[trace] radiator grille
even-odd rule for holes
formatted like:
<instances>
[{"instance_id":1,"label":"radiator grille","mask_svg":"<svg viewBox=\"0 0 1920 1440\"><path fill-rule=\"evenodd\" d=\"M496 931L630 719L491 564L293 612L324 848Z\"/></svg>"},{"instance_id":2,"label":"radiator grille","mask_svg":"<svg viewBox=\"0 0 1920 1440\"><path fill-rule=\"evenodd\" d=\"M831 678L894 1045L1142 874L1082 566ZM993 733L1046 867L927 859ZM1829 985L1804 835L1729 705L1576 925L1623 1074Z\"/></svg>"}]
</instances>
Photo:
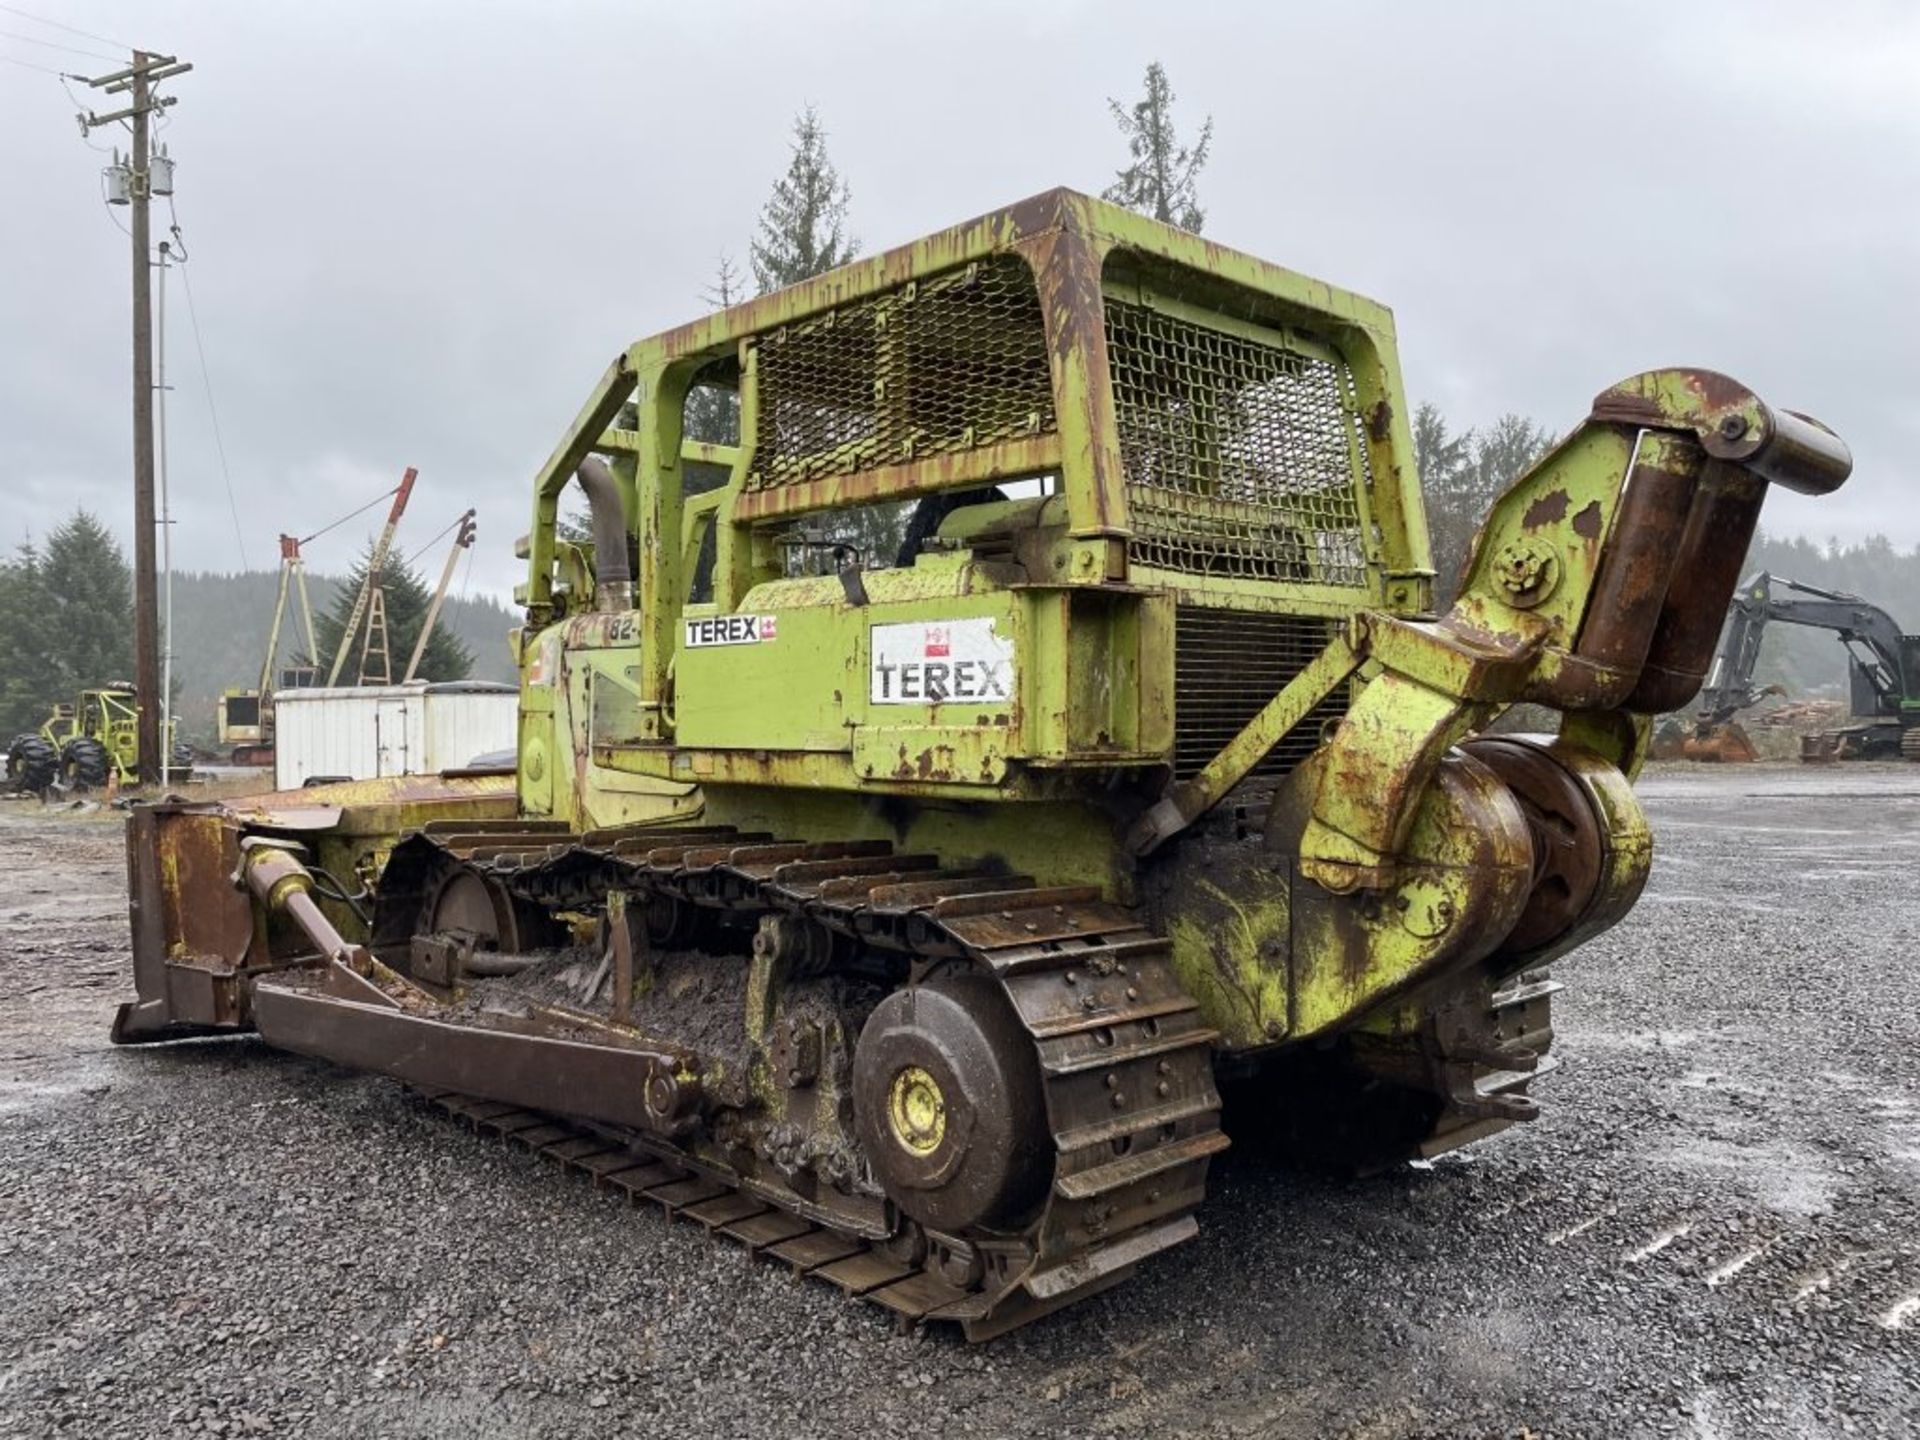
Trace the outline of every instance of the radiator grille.
<instances>
[{"instance_id":1,"label":"radiator grille","mask_svg":"<svg viewBox=\"0 0 1920 1440\"><path fill-rule=\"evenodd\" d=\"M1108 298L1104 310L1114 399L1137 562L1190 574L1270 580L1306 580L1353 588L1365 583L1365 546L1356 486L1366 481L1366 453L1352 404L1352 377L1338 360L1203 326L1151 308Z\"/></svg>"},{"instance_id":2,"label":"radiator grille","mask_svg":"<svg viewBox=\"0 0 1920 1440\"><path fill-rule=\"evenodd\" d=\"M1254 716L1265 703L1325 648L1331 637L1330 622L1320 619L1184 605L1176 609L1175 702L1175 777L1186 778L1201 770ZM1323 727L1346 713L1348 686L1341 685L1275 746L1253 775L1270 777L1284 774L1309 756L1321 743Z\"/></svg>"},{"instance_id":3,"label":"radiator grille","mask_svg":"<svg viewBox=\"0 0 1920 1440\"><path fill-rule=\"evenodd\" d=\"M748 489L768 489L977 448L1054 431L1056 423L1043 317L1032 272L1018 257L1001 255L879 294L760 337L757 354L759 411L754 469L747 479Z\"/></svg>"}]
</instances>

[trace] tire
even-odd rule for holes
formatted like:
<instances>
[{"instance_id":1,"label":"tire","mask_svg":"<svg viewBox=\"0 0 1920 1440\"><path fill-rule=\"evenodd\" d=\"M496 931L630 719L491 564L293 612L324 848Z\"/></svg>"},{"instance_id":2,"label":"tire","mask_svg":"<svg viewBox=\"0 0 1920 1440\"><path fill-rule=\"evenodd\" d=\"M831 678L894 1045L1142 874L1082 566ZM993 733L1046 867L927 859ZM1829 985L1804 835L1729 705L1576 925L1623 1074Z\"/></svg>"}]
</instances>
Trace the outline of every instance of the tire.
<instances>
[{"instance_id":1,"label":"tire","mask_svg":"<svg viewBox=\"0 0 1920 1440\"><path fill-rule=\"evenodd\" d=\"M175 778L185 778L190 775L194 761L194 753L192 747L182 741L172 747L170 758L170 773Z\"/></svg>"},{"instance_id":2,"label":"tire","mask_svg":"<svg viewBox=\"0 0 1920 1440\"><path fill-rule=\"evenodd\" d=\"M1908 761L1920 762L1920 726L1915 726L1906 730L1901 737L1900 748L1900 755Z\"/></svg>"},{"instance_id":3,"label":"tire","mask_svg":"<svg viewBox=\"0 0 1920 1440\"><path fill-rule=\"evenodd\" d=\"M29 732L15 737L7 751L5 769L8 788L35 793L43 793L53 785L60 772L60 756L52 743L39 734Z\"/></svg>"},{"instance_id":4,"label":"tire","mask_svg":"<svg viewBox=\"0 0 1920 1440\"><path fill-rule=\"evenodd\" d=\"M83 736L69 741L62 751L60 757L61 768L68 786L76 790L105 788L113 768L107 749L98 740Z\"/></svg>"}]
</instances>

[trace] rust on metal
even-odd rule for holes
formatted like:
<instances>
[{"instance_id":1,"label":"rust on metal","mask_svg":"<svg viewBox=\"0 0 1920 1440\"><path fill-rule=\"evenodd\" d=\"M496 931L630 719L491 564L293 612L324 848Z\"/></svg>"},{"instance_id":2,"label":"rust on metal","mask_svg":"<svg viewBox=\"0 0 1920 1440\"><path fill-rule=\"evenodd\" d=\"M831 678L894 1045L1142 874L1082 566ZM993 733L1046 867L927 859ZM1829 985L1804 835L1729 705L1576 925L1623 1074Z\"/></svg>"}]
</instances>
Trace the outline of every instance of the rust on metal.
<instances>
[{"instance_id":1,"label":"rust on metal","mask_svg":"<svg viewBox=\"0 0 1920 1440\"><path fill-rule=\"evenodd\" d=\"M1732 594L1758 521L1766 486L1761 478L1729 462L1710 459L1704 467L1678 548L1678 554L1641 677L1624 706L1645 715L1677 711L1693 700L1704 680L1724 622L1726 598Z\"/></svg>"},{"instance_id":2,"label":"rust on metal","mask_svg":"<svg viewBox=\"0 0 1920 1440\"><path fill-rule=\"evenodd\" d=\"M1523 525L1529 529L1559 522L1566 517L1570 498L1564 489L1555 489L1547 492L1534 501L1528 508L1523 519Z\"/></svg>"},{"instance_id":3,"label":"rust on metal","mask_svg":"<svg viewBox=\"0 0 1920 1440\"><path fill-rule=\"evenodd\" d=\"M535 479L514 773L406 778L157 811L136 823L131 870L137 989L118 1040L256 1026L270 1043L391 1075L602 1186L741 1242L913 1321L952 1321L982 1339L1099 1292L1195 1233L1211 1157L1225 1147L1215 1060L1258 1074L1269 1107L1318 1142L1361 1139L1360 1164L1438 1151L1530 1118L1552 1028L1541 966L1620 919L1646 879L1651 841L1627 781L1649 740L1637 698L1689 684L1764 482L1831 489L1849 462L1830 434L1708 371L1656 370L1621 383L1493 504L1451 609L1431 615L1432 570L1391 316L1373 302L1069 191L1053 191L633 345L605 371ZM1485 734L1509 708L1531 700L1561 712L1553 741ZM557 499L577 479L595 512L591 544L558 531ZM914 505L904 544L857 539L878 505ZM701 435L696 397L738 402L724 439Z\"/></svg>"}]
</instances>

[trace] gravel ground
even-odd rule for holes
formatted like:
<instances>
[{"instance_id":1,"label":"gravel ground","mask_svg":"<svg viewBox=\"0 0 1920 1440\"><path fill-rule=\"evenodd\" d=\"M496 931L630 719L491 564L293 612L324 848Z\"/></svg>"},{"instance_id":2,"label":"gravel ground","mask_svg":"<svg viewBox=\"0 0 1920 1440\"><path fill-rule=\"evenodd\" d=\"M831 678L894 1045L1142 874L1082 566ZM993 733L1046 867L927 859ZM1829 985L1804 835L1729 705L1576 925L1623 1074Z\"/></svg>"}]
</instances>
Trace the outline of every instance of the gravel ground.
<instances>
[{"instance_id":1,"label":"gravel ground","mask_svg":"<svg viewBox=\"0 0 1920 1440\"><path fill-rule=\"evenodd\" d=\"M1301 1177L1242 1147L1218 1163L1201 1239L1110 1294L983 1348L940 1334L900 1336L876 1313L561 1177L550 1164L464 1132L387 1084L233 1040L122 1053L105 1044L110 1008L127 987L120 832L109 819L0 808L0 1432L23 1435L897 1435L1622 1436L1903 1435L1920 1431L1920 942L1913 877L1920 864L1920 774L1911 768L1666 770L1643 786L1662 844L1650 893L1627 922L1558 968L1561 1071L1542 1086L1543 1119L1434 1166L1350 1184Z\"/></svg>"}]
</instances>

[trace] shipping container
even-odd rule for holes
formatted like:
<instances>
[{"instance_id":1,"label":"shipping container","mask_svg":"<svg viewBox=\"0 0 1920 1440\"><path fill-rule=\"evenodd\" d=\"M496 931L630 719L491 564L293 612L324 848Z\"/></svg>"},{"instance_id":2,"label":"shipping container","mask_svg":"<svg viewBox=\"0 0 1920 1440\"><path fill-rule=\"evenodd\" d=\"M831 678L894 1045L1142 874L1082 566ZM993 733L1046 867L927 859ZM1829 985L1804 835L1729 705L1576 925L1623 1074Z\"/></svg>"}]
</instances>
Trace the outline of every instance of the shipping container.
<instances>
[{"instance_id":1,"label":"shipping container","mask_svg":"<svg viewBox=\"0 0 1920 1440\"><path fill-rule=\"evenodd\" d=\"M274 693L276 787L290 790L320 779L362 779L460 769L488 752L512 751L516 741L517 693L511 686L478 682L414 683L404 685L289 689Z\"/></svg>"}]
</instances>

